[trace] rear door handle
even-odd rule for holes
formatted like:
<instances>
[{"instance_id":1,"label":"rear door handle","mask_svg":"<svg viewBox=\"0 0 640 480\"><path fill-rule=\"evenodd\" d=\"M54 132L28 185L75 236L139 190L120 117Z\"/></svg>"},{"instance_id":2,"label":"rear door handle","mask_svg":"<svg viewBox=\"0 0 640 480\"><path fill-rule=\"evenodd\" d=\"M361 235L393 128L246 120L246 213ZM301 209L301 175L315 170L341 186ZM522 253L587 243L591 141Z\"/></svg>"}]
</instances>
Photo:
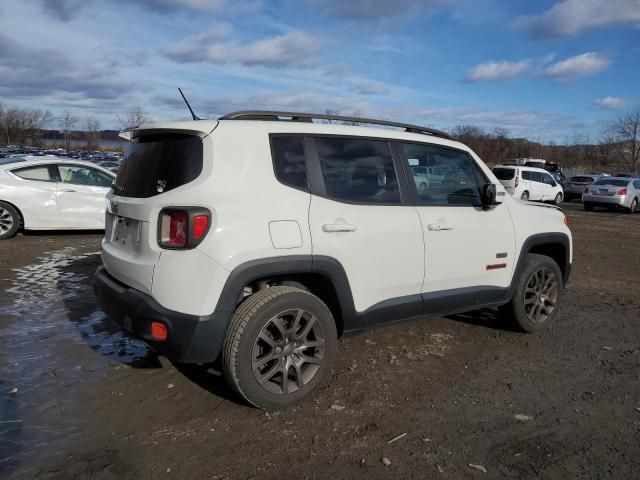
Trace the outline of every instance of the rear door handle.
<instances>
[{"instance_id":1,"label":"rear door handle","mask_svg":"<svg viewBox=\"0 0 640 480\"><path fill-rule=\"evenodd\" d=\"M450 230L454 229L454 225L450 223L444 223L440 222L438 223L433 223L428 225L428 229L431 231L435 231Z\"/></svg>"},{"instance_id":2,"label":"rear door handle","mask_svg":"<svg viewBox=\"0 0 640 480\"><path fill-rule=\"evenodd\" d=\"M331 233L340 232L353 232L357 230L357 226L352 224L323 224L322 227L323 232Z\"/></svg>"},{"instance_id":3,"label":"rear door handle","mask_svg":"<svg viewBox=\"0 0 640 480\"><path fill-rule=\"evenodd\" d=\"M75 193L76 191L77 190L69 189L63 189L60 191L67 193Z\"/></svg>"}]
</instances>

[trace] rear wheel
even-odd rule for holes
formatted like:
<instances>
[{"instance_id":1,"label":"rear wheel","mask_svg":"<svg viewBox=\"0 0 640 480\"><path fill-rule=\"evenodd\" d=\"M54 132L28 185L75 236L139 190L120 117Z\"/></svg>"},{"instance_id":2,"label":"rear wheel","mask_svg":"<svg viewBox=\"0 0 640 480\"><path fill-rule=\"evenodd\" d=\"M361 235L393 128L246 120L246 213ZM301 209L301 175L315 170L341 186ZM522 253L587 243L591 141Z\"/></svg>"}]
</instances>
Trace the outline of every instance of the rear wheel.
<instances>
[{"instance_id":1,"label":"rear wheel","mask_svg":"<svg viewBox=\"0 0 640 480\"><path fill-rule=\"evenodd\" d=\"M427 193L429 189L429 185L425 182L421 182L418 187L418 192L421 194L425 194Z\"/></svg>"},{"instance_id":2,"label":"rear wheel","mask_svg":"<svg viewBox=\"0 0 640 480\"><path fill-rule=\"evenodd\" d=\"M516 287L511 301L502 308L504 314L520 330L531 333L538 331L547 326L555 318L562 291L562 275L559 267L555 261L547 256L535 254L528 254L516 282Z\"/></svg>"},{"instance_id":3,"label":"rear wheel","mask_svg":"<svg viewBox=\"0 0 640 480\"><path fill-rule=\"evenodd\" d=\"M636 198L634 198L631 203L630 207L628 208L627 213L635 213L636 209L637 211L638 203L638 199Z\"/></svg>"},{"instance_id":4,"label":"rear wheel","mask_svg":"<svg viewBox=\"0 0 640 480\"><path fill-rule=\"evenodd\" d=\"M555 198L554 201L555 204L558 205L562 202L563 198L563 197L562 193L558 193Z\"/></svg>"},{"instance_id":5,"label":"rear wheel","mask_svg":"<svg viewBox=\"0 0 640 480\"><path fill-rule=\"evenodd\" d=\"M529 193L528 191L524 191L521 196L521 200L526 201L530 200L529 199Z\"/></svg>"},{"instance_id":6,"label":"rear wheel","mask_svg":"<svg viewBox=\"0 0 640 480\"><path fill-rule=\"evenodd\" d=\"M269 409L286 407L301 400L318 387L328 374L335 356L337 337L335 322L329 309L319 298L304 290L283 286L275 286L261 290L244 301L237 309L232 318L225 340L223 352L223 366L226 379L234 390L248 402L257 407Z\"/></svg>"},{"instance_id":7,"label":"rear wheel","mask_svg":"<svg viewBox=\"0 0 640 480\"><path fill-rule=\"evenodd\" d=\"M20 217L18 211L11 205L5 202L0 202L0 240L10 238L14 236L18 230L20 225Z\"/></svg>"}]
</instances>

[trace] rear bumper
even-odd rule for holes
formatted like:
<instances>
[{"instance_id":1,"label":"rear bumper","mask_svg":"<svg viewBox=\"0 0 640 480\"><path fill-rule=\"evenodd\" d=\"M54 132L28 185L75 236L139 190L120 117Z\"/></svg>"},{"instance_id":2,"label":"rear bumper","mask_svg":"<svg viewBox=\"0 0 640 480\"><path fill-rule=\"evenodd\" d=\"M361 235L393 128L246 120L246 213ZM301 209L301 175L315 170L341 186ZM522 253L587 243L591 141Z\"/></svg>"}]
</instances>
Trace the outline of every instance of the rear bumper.
<instances>
[{"instance_id":1,"label":"rear bumper","mask_svg":"<svg viewBox=\"0 0 640 480\"><path fill-rule=\"evenodd\" d=\"M198 316L180 313L164 308L150 296L138 290L128 287L115 279L101 266L96 271L94 277L94 289L101 307L112 320L135 337L144 341L157 352L177 362L199 364L213 362L219 354L225 332L225 322L216 322L215 315L205 316ZM168 333L167 341L155 341L151 335L151 321L159 321L166 325Z\"/></svg>"},{"instance_id":2,"label":"rear bumper","mask_svg":"<svg viewBox=\"0 0 640 480\"><path fill-rule=\"evenodd\" d=\"M628 196L616 196L618 195L610 196L586 195L583 195L582 198L583 203L598 205L610 206L629 207L628 203L630 203L630 199L628 199Z\"/></svg>"}]
</instances>

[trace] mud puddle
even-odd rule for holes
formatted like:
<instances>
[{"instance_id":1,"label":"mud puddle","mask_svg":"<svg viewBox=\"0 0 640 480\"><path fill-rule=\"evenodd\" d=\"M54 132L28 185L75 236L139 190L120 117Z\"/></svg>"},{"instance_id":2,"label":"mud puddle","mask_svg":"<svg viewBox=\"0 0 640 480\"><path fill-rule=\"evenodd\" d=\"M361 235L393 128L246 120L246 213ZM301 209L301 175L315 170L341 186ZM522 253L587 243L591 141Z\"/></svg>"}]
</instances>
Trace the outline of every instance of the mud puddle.
<instances>
[{"instance_id":1,"label":"mud puddle","mask_svg":"<svg viewBox=\"0 0 640 480\"><path fill-rule=\"evenodd\" d=\"M157 363L157 358L144 344L124 336L96 305L92 292L92 274L100 263L99 252L68 247L46 253L31 264L13 270L10 288L6 289L0 311L0 474L13 469L22 462L81 434L86 427L71 415L78 386L100 380L101 375L110 368L122 368L122 364L141 366Z\"/></svg>"}]
</instances>

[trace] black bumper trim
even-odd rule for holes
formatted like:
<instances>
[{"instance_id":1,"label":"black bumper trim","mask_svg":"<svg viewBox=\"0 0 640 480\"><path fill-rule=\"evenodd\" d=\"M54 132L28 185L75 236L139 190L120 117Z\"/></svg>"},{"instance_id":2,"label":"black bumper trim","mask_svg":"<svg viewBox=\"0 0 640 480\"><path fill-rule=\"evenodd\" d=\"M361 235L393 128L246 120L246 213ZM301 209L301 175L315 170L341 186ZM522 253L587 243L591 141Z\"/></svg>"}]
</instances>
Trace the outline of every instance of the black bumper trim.
<instances>
[{"instance_id":1,"label":"black bumper trim","mask_svg":"<svg viewBox=\"0 0 640 480\"><path fill-rule=\"evenodd\" d=\"M122 328L130 332L133 336L142 340L160 354L180 363L196 363L200 364L213 362L220 352L226 329L226 322L216 321L215 314L204 316L191 315L173 311L162 306L150 296L117 281L101 266L96 271L94 277L94 288L100 305L107 315ZM168 337L166 341L158 342L151 337L151 321L159 321L167 325Z\"/></svg>"}]
</instances>

